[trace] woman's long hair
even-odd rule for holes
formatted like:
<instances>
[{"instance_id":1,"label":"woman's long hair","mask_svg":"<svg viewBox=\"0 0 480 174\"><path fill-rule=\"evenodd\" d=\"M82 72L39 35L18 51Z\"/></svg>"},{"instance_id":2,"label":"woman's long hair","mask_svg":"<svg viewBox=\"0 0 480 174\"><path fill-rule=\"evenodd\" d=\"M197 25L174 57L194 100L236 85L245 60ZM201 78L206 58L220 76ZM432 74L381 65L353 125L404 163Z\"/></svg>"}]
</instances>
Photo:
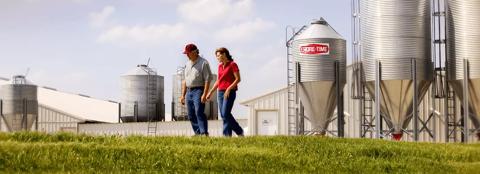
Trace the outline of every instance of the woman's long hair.
<instances>
[{"instance_id":1,"label":"woman's long hair","mask_svg":"<svg viewBox=\"0 0 480 174\"><path fill-rule=\"evenodd\" d=\"M228 49L224 47L222 47L217 49L216 48L215 54L219 53L224 54L225 54L227 58L229 61L233 61L233 59L231 55L232 54L230 54Z\"/></svg>"}]
</instances>

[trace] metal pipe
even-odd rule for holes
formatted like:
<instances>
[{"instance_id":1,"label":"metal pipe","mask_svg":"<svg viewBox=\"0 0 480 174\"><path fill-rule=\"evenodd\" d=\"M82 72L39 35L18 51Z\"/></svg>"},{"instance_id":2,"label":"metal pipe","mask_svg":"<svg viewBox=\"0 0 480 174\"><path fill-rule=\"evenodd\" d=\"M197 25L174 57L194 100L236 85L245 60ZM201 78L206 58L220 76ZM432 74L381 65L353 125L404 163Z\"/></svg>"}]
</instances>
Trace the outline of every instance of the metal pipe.
<instances>
[{"instance_id":1,"label":"metal pipe","mask_svg":"<svg viewBox=\"0 0 480 174\"><path fill-rule=\"evenodd\" d=\"M352 9L351 7L352 13L352 54L353 58L352 65L353 69L352 80L352 87L350 97L353 99L360 99L364 97L364 95L362 87L362 75L360 55L360 35L359 4L358 0L352 0L351 3Z\"/></svg>"},{"instance_id":2,"label":"metal pipe","mask_svg":"<svg viewBox=\"0 0 480 174\"><path fill-rule=\"evenodd\" d=\"M301 107L300 104L298 95L299 89L299 85L301 81L300 77L301 69L300 64L301 63L297 62L295 64L295 80L296 78L295 87L295 106L296 104L295 110L296 114L295 125L295 131L297 134L297 135L301 134L305 134L304 133L303 127L302 129L299 129L303 131L299 132L298 126L299 128L299 122L304 122L304 117L302 114L299 118L299 108Z\"/></svg>"},{"instance_id":3,"label":"metal pipe","mask_svg":"<svg viewBox=\"0 0 480 174\"><path fill-rule=\"evenodd\" d=\"M432 0L432 4L431 7L433 11L432 15L433 19L431 20L431 24L433 27L433 31L431 35L433 36L433 45L432 43L433 47L433 55L434 67L436 67L436 61L438 57L437 56L437 46L436 39L437 41L436 26L436 21L437 23L436 16L436 11L437 13L436 6L436 2L439 0Z\"/></svg>"},{"instance_id":4,"label":"metal pipe","mask_svg":"<svg viewBox=\"0 0 480 174\"><path fill-rule=\"evenodd\" d=\"M436 143L437 135L437 131L436 133L437 128L437 124L436 124L437 122L436 117L438 116L440 116L435 113L436 107L437 106L436 103L436 99L434 95L430 95L430 101L428 107L429 105L429 110L431 105L431 108L433 108L432 113L434 117L433 122L433 135L434 135L433 139ZM435 71L434 71L436 76L437 72ZM431 86L431 88L437 88L432 86ZM435 67L435 66L436 65L432 66ZM441 80L441 75L440 78Z\"/></svg>"},{"instance_id":5,"label":"metal pipe","mask_svg":"<svg viewBox=\"0 0 480 174\"><path fill-rule=\"evenodd\" d=\"M0 132L2 129L2 125L4 121L3 112L3 100L0 100Z\"/></svg>"},{"instance_id":6,"label":"metal pipe","mask_svg":"<svg viewBox=\"0 0 480 174\"><path fill-rule=\"evenodd\" d=\"M134 118L135 122L138 122L138 103L139 102L135 101L134 106Z\"/></svg>"},{"instance_id":7,"label":"metal pipe","mask_svg":"<svg viewBox=\"0 0 480 174\"><path fill-rule=\"evenodd\" d=\"M118 123L121 123L121 103L118 103Z\"/></svg>"},{"instance_id":8,"label":"metal pipe","mask_svg":"<svg viewBox=\"0 0 480 174\"><path fill-rule=\"evenodd\" d=\"M381 135L381 114L380 109L381 105L380 96L380 90L381 70L381 62L378 60L376 60L375 69L375 79L375 97L376 109L375 107L376 115L376 137L378 138L382 138Z\"/></svg>"},{"instance_id":9,"label":"metal pipe","mask_svg":"<svg viewBox=\"0 0 480 174\"><path fill-rule=\"evenodd\" d=\"M299 113L300 111L299 115L301 119L300 120L299 126L299 130L301 134L304 134L305 130L304 118L305 118L304 112L304 108L302 104L301 103L300 101L300 109Z\"/></svg>"},{"instance_id":10,"label":"metal pipe","mask_svg":"<svg viewBox=\"0 0 480 174\"><path fill-rule=\"evenodd\" d=\"M464 111L463 118L463 136L464 136L462 140L465 144L466 143L468 142L469 134L468 124L469 112L469 90L468 92L469 78L468 59L464 59L463 62L464 70L463 91L464 89L463 96L463 104L464 106L463 111Z\"/></svg>"},{"instance_id":11,"label":"metal pipe","mask_svg":"<svg viewBox=\"0 0 480 174\"><path fill-rule=\"evenodd\" d=\"M290 64L289 66L290 62L289 57L290 55L289 50L288 35L288 30L289 26L288 25L285 29L285 43L287 48L286 50L287 60L286 58L287 63L286 61L287 65L287 73L286 71L287 75L286 73L287 77L286 75L287 79L287 88L290 85L289 82L290 73L289 75Z\"/></svg>"},{"instance_id":12,"label":"metal pipe","mask_svg":"<svg viewBox=\"0 0 480 174\"><path fill-rule=\"evenodd\" d=\"M445 49L444 48L445 54L445 60L444 64L445 68L445 74L447 74L447 68L448 53L447 44L448 44L447 40L448 32L447 28L449 21L448 23L447 11L448 7L448 3L447 0L444 0L444 9L443 7L444 15L444 35L445 41L444 45ZM444 82L447 83L446 81ZM449 79L445 79L447 80Z\"/></svg>"},{"instance_id":13,"label":"metal pipe","mask_svg":"<svg viewBox=\"0 0 480 174\"><path fill-rule=\"evenodd\" d=\"M357 0L351 0L352 19L352 36L353 38L352 43L352 47L353 63L354 63L358 62L358 58L356 54L357 48L356 44L357 42L357 31L356 33L357 25L356 20L357 16L356 9L356 5L355 1Z\"/></svg>"},{"instance_id":14,"label":"metal pipe","mask_svg":"<svg viewBox=\"0 0 480 174\"><path fill-rule=\"evenodd\" d=\"M445 56L444 69L445 73L444 80L444 87L445 93L444 104L445 124L445 142L448 143L450 138L449 133L450 132L449 125L450 120L449 115L449 102L448 104L449 98L449 94L450 92L448 78L448 65L449 67L447 60L448 62L449 56L447 46L448 42L445 42ZM447 39L446 36L448 36L448 32L447 27L449 23L448 16L447 18L448 13L447 12L448 2L444 1L444 8L445 14L444 18L445 22L444 28L445 34L445 39Z\"/></svg>"},{"instance_id":15,"label":"metal pipe","mask_svg":"<svg viewBox=\"0 0 480 174\"><path fill-rule=\"evenodd\" d=\"M340 63L337 61L336 60L334 64L335 70L335 80L336 88L337 106L337 121L338 137L344 137L344 115L343 100L342 91L340 83Z\"/></svg>"},{"instance_id":16,"label":"metal pipe","mask_svg":"<svg viewBox=\"0 0 480 174\"><path fill-rule=\"evenodd\" d=\"M385 120L381 114L380 113L379 121L380 119L380 124L379 129L381 133L380 135L382 136L379 138L383 139L386 134L384 134L383 123L384 125L384 120Z\"/></svg>"},{"instance_id":17,"label":"metal pipe","mask_svg":"<svg viewBox=\"0 0 480 174\"><path fill-rule=\"evenodd\" d=\"M351 10L352 16L351 23L352 41L352 52L353 62L352 60L353 66L353 71L351 72L355 73L356 66L355 63L357 62L356 51L356 21L356 15L355 4L355 0L351 0ZM353 83L351 91L351 97L354 98L356 97L355 92L356 88L355 83ZM352 81L354 81L353 78L355 78L355 75L352 75Z\"/></svg>"},{"instance_id":18,"label":"metal pipe","mask_svg":"<svg viewBox=\"0 0 480 174\"><path fill-rule=\"evenodd\" d=\"M413 85L414 92L413 101L413 112L414 126L413 124L414 130L414 140L417 141L419 140L419 136L418 121L419 121L418 114L418 105L417 107L418 99L418 91L417 86L416 61L414 57L412 60L412 67Z\"/></svg>"},{"instance_id":19,"label":"metal pipe","mask_svg":"<svg viewBox=\"0 0 480 174\"><path fill-rule=\"evenodd\" d=\"M448 103L449 93L448 81L445 81L445 83L446 97L444 99L444 107L445 125L445 142L448 143L450 138L449 133L450 129L449 128L449 111L448 107L449 107ZM446 72L445 76L447 74ZM445 79L447 78L446 76Z\"/></svg>"},{"instance_id":20,"label":"metal pipe","mask_svg":"<svg viewBox=\"0 0 480 174\"><path fill-rule=\"evenodd\" d=\"M23 114L22 123L21 123L23 128L24 128L26 132L28 128L27 127L27 118L28 120L27 115L27 100L25 97L23 100Z\"/></svg>"},{"instance_id":21,"label":"metal pipe","mask_svg":"<svg viewBox=\"0 0 480 174\"><path fill-rule=\"evenodd\" d=\"M35 116L35 131L38 131L38 125L39 115L38 110Z\"/></svg>"},{"instance_id":22,"label":"metal pipe","mask_svg":"<svg viewBox=\"0 0 480 174\"><path fill-rule=\"evenodd\" d=\"M449 109L449 98L450 92L448 79L448 75L447 70L448 72L448 66L447 59L445 59L445 68L444 66L445 73L444 80L444 88L445 92L444 103L445 129L445 142L448 143L449 141L450 135L449 137L450 131L449 124L450 120ZM457 111L454 111L454 115L455 113ZM445 55L448 56L448 54Z\"/></svg>"},{"instance_id":23,"label":"metal pipe","mask_svg":"<svg viewBox=\"0 0 480 174\"><path fill-rule=\"evenodd\" d=\"M359 123L359 137L364 138L364 132L367 132L364 130L365 120L365 112L364 103L366 95L364 98L359 101L359 111L360 109L359 116L360 120ZM363 83L360 87L362 88L362 92L363 94L365 89L363 85ZM365 134L366 136L366 133Z\"/></svg>"},{"instance_id":24,"label":"metal pipe","mask_svg":"<svg viewBox=\"0 0 480 174\"><path fill-rule=\"evenodd\" d=\"M175 116L176 115L175 110L175 104L174 100L176 99L172 99L171 106L171 110L172 122L173 120L173 119Z\"/></svg>"},{"instance_id":25,"label":"metal pipe","mask_svg":"<svg viewBox=\"0 0 480 174\"><path fill-rule=\"evenodd\" d=\"M442 45L441 28L441 18L442 14L441 16L440 5L440 0L437 3L438 10L438 14L440 15L437 16L438 22L437 20L438 36L439 39L438 39L440 43L439 46L439 53L438 51L439 56L440 68L441 66L441 60L443 56L442 55L442 50L441 52Z\"/></svg>"}]
</instances>

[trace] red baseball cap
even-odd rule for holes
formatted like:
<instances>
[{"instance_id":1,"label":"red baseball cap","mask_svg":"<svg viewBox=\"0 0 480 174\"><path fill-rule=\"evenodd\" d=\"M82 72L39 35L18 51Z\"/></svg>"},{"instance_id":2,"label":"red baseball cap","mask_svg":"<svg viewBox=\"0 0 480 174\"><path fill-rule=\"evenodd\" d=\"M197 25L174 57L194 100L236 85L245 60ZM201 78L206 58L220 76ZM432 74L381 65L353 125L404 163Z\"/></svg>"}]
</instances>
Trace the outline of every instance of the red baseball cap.
<instances>
[{"instance_id":1,"label":"red baseball cap","mask_svg":"<svg viewBox=\"0 0 480 174\"><path fill-rule=\"evenodd\" d=\"M191 43L186 45L183 53L186 54L191 52L197 50L197 46L195 44Z\"/></svg>"}]
</instances>

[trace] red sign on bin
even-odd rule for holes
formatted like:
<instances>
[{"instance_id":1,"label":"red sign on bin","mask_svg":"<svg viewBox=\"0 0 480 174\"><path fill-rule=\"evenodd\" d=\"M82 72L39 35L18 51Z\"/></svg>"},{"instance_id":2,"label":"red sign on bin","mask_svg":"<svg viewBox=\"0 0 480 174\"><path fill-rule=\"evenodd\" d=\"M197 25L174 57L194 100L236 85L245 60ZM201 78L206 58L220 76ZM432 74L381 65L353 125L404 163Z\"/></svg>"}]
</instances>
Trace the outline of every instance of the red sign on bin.
<instances>
[{"instance_id":1,"label":"red sign on bin","mask_svg":"<svg viewBox=\"0 0 480 174\"><path fill-rule=\"evenodd\" d=\"M329 44L327 43L312 43L308 44L304 44L300 45L300 54L305 55L329 55L330 50L329 48Z\"/></svg>"}]
</instances>

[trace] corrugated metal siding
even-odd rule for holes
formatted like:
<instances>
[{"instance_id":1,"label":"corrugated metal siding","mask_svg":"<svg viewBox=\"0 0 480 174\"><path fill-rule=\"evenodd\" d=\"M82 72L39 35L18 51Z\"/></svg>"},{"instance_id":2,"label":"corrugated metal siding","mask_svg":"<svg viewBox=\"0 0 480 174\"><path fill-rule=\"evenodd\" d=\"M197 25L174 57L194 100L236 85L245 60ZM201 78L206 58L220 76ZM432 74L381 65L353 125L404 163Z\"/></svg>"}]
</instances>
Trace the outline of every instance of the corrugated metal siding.
<instances>
[{"instance_id":1,"label":"corrugated metal siding","mask_svg":"<svg viewBox=\"0 0 480 174\"><path fill-rule=\"evenodd\" d=\"M77 133L77 124L84 121L77 118L76 117L58 110L42 105L38 105L38 125L35 121L30 129L30 130L34 131L36 130L42 132L49 133L53 133L61 131L65 131ZM8 131L4 121L0 118L0 131L4 131L4 132Z\"/></svg>"},{"instance_id":2,"label":"corrugated metal siding","mask_svg":"<svg viewBox=\"0 0 480 174\"><path fill-rule=\"evenodd\" d=\"M0 118L0 132L4 132L8 131L5 123L3 119L4 118Z\"/></svg>"},{"instance_id":3,"label":"corrugated metal siding","mask_svg":"<svg viewBox=\"0 0 480 174\"><path fill-rule=\"evenodd\" d=\"M288 99L287 93L287 89L285 88L269 95L261 97L253 101L249 105L249 113L250 113L248 121L249 128L249 132L253 135L258 131L256 127L257 123L257 111L270 110L277 111L279 115L278 122L279 126L278 131L280 135L288 135L287 111Z\"/></svg>"},{"instance_id":4,"label":"corrugated metal siding","mask_svg":"<svg viewBox=\"0 0 480 174\"><path fill-rule=\"evenodd\" d=\"M104 123L94 124L90 123L88 124L79 124L78 128L78 132L93 135L120 135L124 136L131 135L148 135L148 122L140 122L136 123L124 123L118 124ZM157 122L157 136L194 136L190 121L177 121L175 122ZM218 137L219 136L223 136L222 132L223 130L223 120L209 120L208 124L210 136ZM247 120L243 119L238 119L239 124L245 130L245 134L248 135Z\"/></svg>"},{"instance_id":5,"label":"corrugated metal siding","mask_svg":"<svg viewBox=\"0 0 480 174\"><path fill-rule=\"evenodd\" d=\"M83 120L81 120L69 114L53 109L46 106L40 105L39 108L38 129L35 128L35 124L33 127L32 125L32 130L37 130L41 132L49 133L53 133L61 131L75 132L76 134L77 130L77 127L78 123L83 122Z\"/></svg>"}]
</instances>

